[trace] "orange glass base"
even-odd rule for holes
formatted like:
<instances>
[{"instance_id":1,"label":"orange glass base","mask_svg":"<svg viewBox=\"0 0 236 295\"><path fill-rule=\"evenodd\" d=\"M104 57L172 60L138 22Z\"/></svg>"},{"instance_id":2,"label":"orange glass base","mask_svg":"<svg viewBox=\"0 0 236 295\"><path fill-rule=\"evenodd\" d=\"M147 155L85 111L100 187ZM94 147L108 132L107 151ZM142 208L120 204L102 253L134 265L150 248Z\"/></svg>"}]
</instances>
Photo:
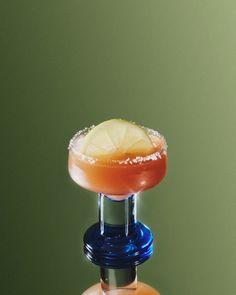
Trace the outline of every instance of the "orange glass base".
<instances>
[{"instance_id":1,"label":"orange glass base","mask_svg":"<svg viewBox=\"0 0 236 295\"><path fill-rule=\"evenodd\" d=\"M81 294L84 295L106 295L104 294L111 295L160 295L160 293L155 290L151 287L141 282L139 282L137 283L137 287L134 291L134 289L122 288L119 289L106 291L107 292L102 291L101 284L97 284L93 286Z\"/></svg>"}]
</instances>

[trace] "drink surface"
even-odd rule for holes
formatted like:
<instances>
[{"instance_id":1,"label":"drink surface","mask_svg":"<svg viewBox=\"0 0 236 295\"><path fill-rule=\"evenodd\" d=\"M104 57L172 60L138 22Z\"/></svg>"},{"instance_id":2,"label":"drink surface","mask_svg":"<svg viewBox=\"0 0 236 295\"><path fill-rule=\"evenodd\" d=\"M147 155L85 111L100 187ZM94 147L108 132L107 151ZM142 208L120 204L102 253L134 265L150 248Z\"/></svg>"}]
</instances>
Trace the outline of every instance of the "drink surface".
<instances>
[{"instance_id":1,"label":"drink surface","mask_svg":"<svg viewBox=\"0 0 236 295\"><path fill-rule=\"evenodd\" d=\"M68 167L70 175L75 182L84 188L96 192L100 192L114 196L114 198L122 198L121 196L146 190L158 184L164 177L166 173L167 160L166 143L164 137L157 132L149 129L147 129L154 148L154 152L150 154L143 156L137 154L129 155L128 159L127 156L122 159L118 154L116 159L95 159L84 155L79 152L80 146L83 142L85 135L84 133L79 134L73 138L69 148L69 154Z\"/></svg>"},{"instance_id":2,"label":"drink surface","mask_svg":"<svg viewBox=\"0 0 236 295\"><path fill-rule=\"evenodd\" d=\"M93 286L81 294L84 295L106 295L104 294L111 295L160 295L158 292L151 287L141 282L138 282L137 284L137 288L134 290L128 289L121 289L106 291L107 292L102 291L100 283Z\"/></svg>"}]
</instances>

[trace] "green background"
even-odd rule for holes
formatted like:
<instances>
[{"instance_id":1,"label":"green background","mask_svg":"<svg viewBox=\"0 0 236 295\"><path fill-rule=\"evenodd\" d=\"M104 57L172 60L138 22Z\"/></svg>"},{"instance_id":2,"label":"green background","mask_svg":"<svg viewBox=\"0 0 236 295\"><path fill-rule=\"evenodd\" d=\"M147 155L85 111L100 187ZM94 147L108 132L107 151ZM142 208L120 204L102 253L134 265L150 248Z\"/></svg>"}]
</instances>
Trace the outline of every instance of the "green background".
<instances>
[{"instance_id":1,"label":"green background","mask_svg":"<svg viewBox=\"0 0 236 295\"><path fill-rule=\"evenodd\" d=\"M66 295L77 295L99 280L98 269L85 259L82 252L82 240L84 231L97 219L97 207L95 194L87 192L72 182L67 173L67 146L70 138L79 129L110 118L125 118L158 130L166 136L169 146L169 164L168 175L160 186L143 193L139 199L139 218L152 228L158 248L153 258L139 268L139 278L159 290L162 295L229 295L236 294L236 216L235 186L236 178L235 157L236 92L236 0L197 0L161 1L147 0L125 1L23 0L19 1L0 1L1 58L1 159L1 275L0 292L5 295Z\"/></svg>"}]
</instances>

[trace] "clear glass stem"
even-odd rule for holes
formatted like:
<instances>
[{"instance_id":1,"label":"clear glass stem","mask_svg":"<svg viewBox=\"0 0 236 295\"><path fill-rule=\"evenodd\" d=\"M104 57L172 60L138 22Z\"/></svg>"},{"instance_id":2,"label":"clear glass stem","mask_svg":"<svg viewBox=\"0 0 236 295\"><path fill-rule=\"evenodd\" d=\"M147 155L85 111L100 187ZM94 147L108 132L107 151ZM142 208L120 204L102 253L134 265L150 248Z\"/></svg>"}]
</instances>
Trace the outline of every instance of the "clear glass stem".
<instances>
[{"instance_id":1,"label":"clear glass stem","mask_svg":"<svg viewBox=\"0 0 236 295\"><path fill-rule=\"evenodd\" d=\"M107 292L114 290L124 290L135 291L137 287L137 268L135 267L129 267L131 268L121 269L116 269L100 268L101 284L102 291L106 293Z\"/></svg>"},{"instance_id":2,"label":"clear glass stem","mask_svg":"<svg viewBox=\"0 0 236 295\"><path fill-rule=\"evenodd\" d=\"M124 199L119 200L110 198L110 197L103 194L99 194L99 216L100 230L102 235L108 236L112 233L112 229L119 227L119 234L122 235L128 236L136 222L136 196L135 194L128 196ZM137 267L133 266L128 267L130 268L113 269L109 268L100 268L101 281L101 285L103 292L108 293L112 290L123 289L130 290L130 291L134 290L135 292L137 285Z\"/></svg>"},{"instance_id":3,"label":"clear glass stem","mask_svg":"<svg viewBox=\"0 0 236 295\"><path fill-rule=\"evenodd\" d=\"M109 231L109 227L113 226L116 227L118 226L121 227L121 232L123 229L126 236L129 234L129 231L136 222L136 194L133 194L124 199L119 200L110 198L110 197L103 194L99 194L99 218L100 228L101 234L106 234L107 231Z\"/></svg>"}]
</instances>

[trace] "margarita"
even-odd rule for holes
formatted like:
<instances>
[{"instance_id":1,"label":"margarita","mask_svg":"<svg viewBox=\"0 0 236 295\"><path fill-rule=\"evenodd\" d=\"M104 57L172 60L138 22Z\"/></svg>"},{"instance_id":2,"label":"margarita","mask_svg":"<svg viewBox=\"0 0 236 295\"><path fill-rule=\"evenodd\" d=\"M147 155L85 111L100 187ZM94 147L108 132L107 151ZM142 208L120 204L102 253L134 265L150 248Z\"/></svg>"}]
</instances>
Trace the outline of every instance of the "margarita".
<instances>
[{"instance_id":1,"label":"margarita","mask_svg":"<svg viewBox=\"0 0 236 295\"><path fill-rule=\"evenodd\" d=\"M150 142L147 149L138 147L132 149L132 151L125 152L118 148L111 153L108 151L106 155L103 149L100 155L92 156L83 153L83 145L86 140L86 136L97 127L90 127L78 132L72 139L69 146L69 159L68 166L70 175L75 182L84 188L96 192L101 192L117 198L122 198L121 195L126 196L131 193L137 193L148 189L160 183L166 174L167 158L167 146L164 137L154 130L140 127L141 131L145 133ZM90 146L94 147L94 144Z\"/></svg>"}]
</instances>

